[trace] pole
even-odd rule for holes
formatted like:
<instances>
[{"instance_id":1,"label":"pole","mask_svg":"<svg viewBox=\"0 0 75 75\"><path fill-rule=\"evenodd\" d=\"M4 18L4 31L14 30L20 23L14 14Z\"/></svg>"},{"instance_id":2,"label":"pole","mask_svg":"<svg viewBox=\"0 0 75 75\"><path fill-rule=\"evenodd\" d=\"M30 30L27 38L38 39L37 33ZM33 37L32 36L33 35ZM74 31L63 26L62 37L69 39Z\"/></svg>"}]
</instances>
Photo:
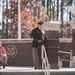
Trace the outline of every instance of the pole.
<instances>
[{"instance_id":1,"label":"pole","mask_svg":"<svg viewBox=\"0 0 75 75\"><path fill-rule=\"evenodd\" d=\"M61 0L61 33L60 37L63 38L63 32L64 34L63 29L63 8L64 0Z\"/></svg>"},{"instance_id":2,"label":"pole","mask_svg":"<svg viewBox=\"0 0 75 75\"><path fill-rule=\"evenodd\" d=\"M20 10L20 0L18 0L18 39L21 39L21 21Z\"/></svg>"}]
</instances>

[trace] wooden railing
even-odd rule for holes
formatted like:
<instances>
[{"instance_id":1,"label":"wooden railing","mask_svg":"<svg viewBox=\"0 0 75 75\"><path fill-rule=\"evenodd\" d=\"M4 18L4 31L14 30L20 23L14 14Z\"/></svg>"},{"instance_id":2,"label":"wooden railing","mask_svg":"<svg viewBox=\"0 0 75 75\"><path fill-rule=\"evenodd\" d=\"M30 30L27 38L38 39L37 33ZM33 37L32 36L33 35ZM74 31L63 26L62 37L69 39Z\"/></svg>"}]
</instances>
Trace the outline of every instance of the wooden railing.
<instances>
[{"instance_id":1,"label":"wooden railing","mask_svg":"<svg viewBox=\"0 0 75 75\"><path fill-rule=\"evenodd\" d=\"M60 57L59 55L59 60L62 61L71 61L73 58L73 50L70 50L70 52L62 51L58 51L59 53L68 54L70 56L69 59L60 58Z\"/></svg>"}]
</instances>

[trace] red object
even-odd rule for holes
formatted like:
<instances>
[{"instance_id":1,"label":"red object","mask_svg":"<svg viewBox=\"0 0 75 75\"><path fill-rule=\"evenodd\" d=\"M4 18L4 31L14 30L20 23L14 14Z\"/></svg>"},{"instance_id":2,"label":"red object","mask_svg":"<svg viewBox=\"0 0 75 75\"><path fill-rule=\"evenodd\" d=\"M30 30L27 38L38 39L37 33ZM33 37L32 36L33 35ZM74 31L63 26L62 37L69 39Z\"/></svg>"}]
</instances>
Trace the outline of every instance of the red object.
<instances>
[{"instance_id":1,"label":"red object","mask_svg":"<svg viewBox=\"0 0 75 75\"><path fill-rule=\"evenodd\" d=\"M2 46L0 46L0 55L2 53L3 54L7 54L7 53L4 47Z\"/></svg>"}]
</instances>

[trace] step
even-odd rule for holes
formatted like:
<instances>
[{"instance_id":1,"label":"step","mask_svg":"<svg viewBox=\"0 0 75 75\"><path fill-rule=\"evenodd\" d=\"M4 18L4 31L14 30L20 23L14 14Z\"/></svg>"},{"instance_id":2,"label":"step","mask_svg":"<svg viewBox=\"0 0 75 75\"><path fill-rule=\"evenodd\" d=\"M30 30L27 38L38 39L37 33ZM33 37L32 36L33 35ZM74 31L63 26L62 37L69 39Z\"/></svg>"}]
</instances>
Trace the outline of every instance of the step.
<instances>
[{"instance_id":1,"label":"step","mask_svg":"<svg viewBox=\"0 0 75 75\"><path fill-rule=\"evenodd\" d=\"M5 69L0 69L0 75L46 75L44 74L45 70L44 71L40 70L42 69L34 70L34 68L28 68L24 67L26 68L22 67L24 68L16 67L18 68L9 67ZM75 75L75 68L62 68L58 69L51 69L50 71L50 75Z\"/></svg>"}]
</instances>

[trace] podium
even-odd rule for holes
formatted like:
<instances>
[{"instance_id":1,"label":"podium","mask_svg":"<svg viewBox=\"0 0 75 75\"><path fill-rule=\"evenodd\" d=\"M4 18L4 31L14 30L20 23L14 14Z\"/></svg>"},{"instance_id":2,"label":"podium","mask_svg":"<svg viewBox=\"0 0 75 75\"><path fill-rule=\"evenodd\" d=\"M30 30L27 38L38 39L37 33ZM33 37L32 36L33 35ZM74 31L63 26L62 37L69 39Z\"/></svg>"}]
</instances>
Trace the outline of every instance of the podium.
<instances>
[{"instance_id":1,"label":"podium","mask_svg":"<svg viewBox=\"0 0 75 75\"><path fill-rule=\"evenodd\" d=\"M39 43L39 63L41 64L42 60L41 59L41 45L44 45L45 47L45 48L47 55L50 66L51 69L58 69L59 68L58 63L58 54L59 44L59 40L57 39L51 39L47 40L43 40L43 41ZM40 66L41 66L41 65L40 65Z\"/></svg>"}]
</instances>

